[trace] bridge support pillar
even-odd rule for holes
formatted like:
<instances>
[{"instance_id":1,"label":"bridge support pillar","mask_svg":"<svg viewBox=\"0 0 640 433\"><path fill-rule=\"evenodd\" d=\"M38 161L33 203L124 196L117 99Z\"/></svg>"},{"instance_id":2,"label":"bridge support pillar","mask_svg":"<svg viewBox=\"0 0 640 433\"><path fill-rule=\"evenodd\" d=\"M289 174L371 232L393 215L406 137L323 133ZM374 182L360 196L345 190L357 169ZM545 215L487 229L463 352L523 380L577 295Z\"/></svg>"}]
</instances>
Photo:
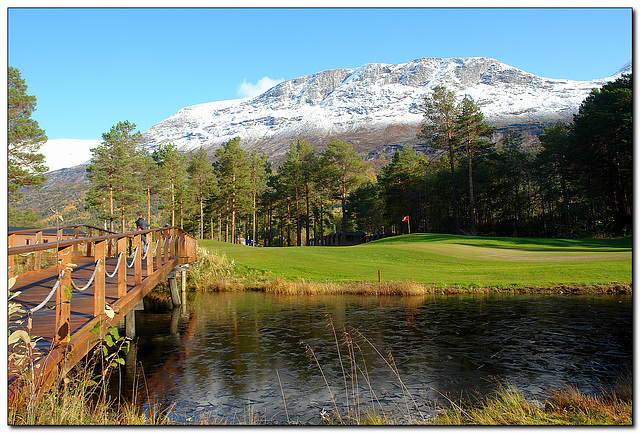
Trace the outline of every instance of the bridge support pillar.
<instances>
[{"instance_id":1,"label":"bridge support pillar","mask_svg":"<svg viewBox=\"0 0 640 433\"><path fill-rule=\"evenodd\" d=\"M168 279L170 288L171 296L172 301L174 306L180 306L181 304L181 300L177 285L177 280L175 272L173 272L169 275Z\"/></svg>"},{"instance_id":2,"label":"bridge support pillar","mask_svg":"<svg viewBox=\"0 0 640 433\"><path fill-rule=\"evenodd\" d=\"M124 332L126 336L132 339L136 338L136 311L135 309L128 312L126 316L124 316Z\"/></svg>"},{"instance_id":3,"label":"bridge support pillar","mask_svg":"<svg viewBox=\"0 0 640 433\"><path fill-rule=\"evenodd\" d=\"M126 337L133 339L135 338L136 331L135 320L135 309L132 310L126 314L125 319L125 333Z\"/></svg>"},{"instance_id":4,"label":"bridge support pillar","mask_svg":"<svg viewBox=\"0 0 640 433\"><path fill-rule=\"evenodd\" d=\"M130 338L134 339L136 335L135 312L139 310L144 310L144 304L141 299L136 306L128 313L125 316L125 335Z\"/></svg>"}]
</instances>

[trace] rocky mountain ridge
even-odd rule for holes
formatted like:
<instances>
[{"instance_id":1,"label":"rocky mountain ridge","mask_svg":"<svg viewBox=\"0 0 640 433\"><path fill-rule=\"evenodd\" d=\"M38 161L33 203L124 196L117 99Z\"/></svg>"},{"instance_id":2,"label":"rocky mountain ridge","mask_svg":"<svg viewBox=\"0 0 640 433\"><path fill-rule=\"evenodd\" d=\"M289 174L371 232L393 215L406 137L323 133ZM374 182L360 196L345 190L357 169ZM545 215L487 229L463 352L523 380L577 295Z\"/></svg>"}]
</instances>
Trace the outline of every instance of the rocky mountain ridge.
<instances>
[{"instance_id":1,"label":"rocky mountain ridge","mask_svg":"<svg viewBox=\"0 0 640 433\"><path fill-rule=\"evenodd\" d=\"M282 82L256 97L207 103L183 108L174 115L143 132L143 144L151 149L162 143L172 143L185 152L203 146L211 153L231 138L239 136L243 147L249 150L258 149L276 162L284 158L291 142L301 138L319 147L334 138L350 141L368 160L393 153L396 148L408 145L417 146L416 132L423 121L421 106L425 96L440 84L454 91L460 100L467 94L481 108L488 123L502 129L511 128L535 134L541 132L544 127L557 122L569 122L591 90L631 70L630 62L611 77L588 81L561 80L539 77L490 58L475 57L471 58L423 58L400 64L369 63L359 68L327 70Z\"/></svg>"},{"instance_id":2,"label":"rocky mountain ridge","mask_svg":"<svg viewBox=\"0 0 640 433\"><path fill-rule=\"evenodd\" d=\"M282 82L257 97L207 103L187 107L143 132L143 144L151 150L162 143L174 143L183 153L204 146L210 154L231 138L240 136L243 148L266 153L275 164L283 160L291 142L302 138L319 149L333 138L353 143L357 151L378 168L386 163L397 150L405 146L420 147L416 134L423 120L421 106L425 96L436 86L442 85L455 92L458 98L471 97L482 110L488 123L502 130L514 129L531 136L540 133L545 127L558 121L569 122L590 90L631 71L631 61L610 77L589 81L577 81L542 78L489 58L424 58L397 65L377 63L367 64L359 68L327 70ZM24 199L14 204L16 209L25 209L37 202L47 209L50 203L66 203L71 197L82 196L89 188L85 164L46 173L46 181L38 191L26 191Z\"/></svg>"}]
</instances>

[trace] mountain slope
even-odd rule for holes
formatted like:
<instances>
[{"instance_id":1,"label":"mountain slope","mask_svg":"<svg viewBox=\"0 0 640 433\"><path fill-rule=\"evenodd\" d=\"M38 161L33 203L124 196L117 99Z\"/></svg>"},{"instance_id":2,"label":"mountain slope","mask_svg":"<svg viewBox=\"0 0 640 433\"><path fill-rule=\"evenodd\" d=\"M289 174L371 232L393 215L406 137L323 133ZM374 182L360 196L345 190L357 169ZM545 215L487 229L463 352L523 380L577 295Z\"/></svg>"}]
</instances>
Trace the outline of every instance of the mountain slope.
<instances>
[{"instance_id":1,"label":"mountain slope","mask_svg":"<svg viewBox=\"0 0 640 433\"><path fill-rule=\"evenodd\" d=\"M258 149L277 161L284 157L292 141L302 138L317 146L335 138L351 141L360 152L372 159L381 153L393 153L398 146L417 145L416 133L423 120L422 102L434 87L441 85L453 90L460 99L467 94L481 108L488 123L499 128L515 127L539 133L545 126L558 122L568 122L592 88L599 87L618 76L622 70L612 77L590 81L574 81L542 78L489 58L424 58L398 65L371 63L355 69L340 69L328 70L282 82L257 97L207 103L187 107L143 133L143 143L151 149L162 143L172 143L185 152L203 146L212 151L233 137L240 136L245 149Z\"/></svg>"},{"instance_id":2,"label":"mountain slope","mask_svg":"<svg viewBox=\"0 0 640 433\"><path fill-rule=\"evenodd\" d=\"M187 107L143 132L143 144L152 149L162 143L174 143L184 152L204 146L210 154L231 138L240 136L242 147L266 153L275 163L283 160L291 142L302 138L319 149L333 138L353 143L357 151L378 169L391 158L397 149L406 146L419 147L416 134L424 118L420 108L424 98L435 86L442 85L456 92L458 98L468 95L480 106L488 122L500 130L515 129L529 135L540 133L544 127L559 121L569 122L591 90L619 77L623 73L631 73L631 63L625 64L614 76L592 81L575 81L542 78L489 58L425 58L398 65L371 63L358 68L328 70L282 82L257 97L207 103ZM67 203L84 194L89 188L84 165L48 172L47 179L40 191L26 191L24 198L11 206L21 210L28 208L44 212L54 203Z\"/></svg>"}]
</instances>

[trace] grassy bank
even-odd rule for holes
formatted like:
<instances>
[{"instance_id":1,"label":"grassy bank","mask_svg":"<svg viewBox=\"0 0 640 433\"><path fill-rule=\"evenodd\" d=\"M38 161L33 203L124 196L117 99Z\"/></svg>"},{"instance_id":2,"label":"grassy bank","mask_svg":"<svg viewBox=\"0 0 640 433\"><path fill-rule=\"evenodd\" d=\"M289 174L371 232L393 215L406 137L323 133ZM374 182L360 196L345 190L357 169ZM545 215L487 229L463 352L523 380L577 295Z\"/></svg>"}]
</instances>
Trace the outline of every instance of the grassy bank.
<instances>
[{"instance_id":1,"label":"grassy bank","mask_svg":"<svg viewBox=\"0 0 640 433\"><path fill-rule=\"evenodd\" d=\"M435 424L442 425L633 425L632 396L632 379L630 374L620 378L617 383L608 389L603 389L596 395L585 394L572 387L554 391L552 396L541 405L537 405L525 399L522 394L513 388L500 385L494 394L474 404L454 403L451 408L440 413L435 420Z\"/></svg>"},{"instance_id":2,"label":"grassy bank","mask_svg":"<svg viewBox=\"0 0 640 433\"><path fill-rule=\"evenodd\" d=\"M394 237L352 247L315 247L259 248L212 241L200 241L200 246L217 259L218 273L197 284L201 289L228 290L257 289L282 293L355 293L408 294L479 291L503 291L534 292L545 291L630 292L632 277L632 242L630 238L569 240L525 238L498 238L427 234L414 234ZM382 283L378 285L378 270Z\"/></svg>"}]
</instances>

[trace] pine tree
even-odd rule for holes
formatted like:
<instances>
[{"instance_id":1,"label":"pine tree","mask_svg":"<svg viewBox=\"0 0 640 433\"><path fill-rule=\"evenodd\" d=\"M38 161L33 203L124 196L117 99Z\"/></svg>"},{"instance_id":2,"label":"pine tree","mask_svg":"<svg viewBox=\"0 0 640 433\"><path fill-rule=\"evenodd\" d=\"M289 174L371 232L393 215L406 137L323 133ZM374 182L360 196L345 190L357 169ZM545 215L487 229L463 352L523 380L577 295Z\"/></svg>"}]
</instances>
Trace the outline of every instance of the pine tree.
<instances>
[{"instance_id":1,"label":"pine tree","mask_svg":"<svg viewBox=\"0 0 640 433\"><path fill-rule=\"evenodd\" d=\"M251 154L249 160L249 168L250 172L249 181L251 193L252 203L251 207L252 211L252 245L256 247L257 214L258 198L268 189L267 184L269 176L270 168L266 155L258 156L256 149Z\"/></svg>"},{"instance_id":2,"label":"pine tree","mask_svg":"<svg viewBox=\"0 0 640 433\"><path fill-rule=\"evenodd\" d=\"M455 177L455 169L456 137L455 130L460 111L459 107L456 103L454 93L441 86L436 86L431 94L426 96L424 101L425 119L426 123L421 128L418 137L427 141L426 146L431 145L436 148L448 151L449 155L451 182L451 189L454 223L456 234L460 234L460 228Z\"/></svg>"},{"instance_id":3,"label":"pine tree","mask_svg":"<svg viewBox=\"0 0 640 433\"><path fill-rule=\"evenodd\" d=\"M481 111L472 100L465 96L460 105L460 115L456 123L456 132L465 148L468 165L469 193L469 206L470 234L474 236L476 232L475 219L473 179L472 170L474 157L481 155L487 151L492 144L487 138L492 134L494 129L488 126L484 121L484 117Z\"/></svg>"},{"instance_id":4,"label":"pine tree","mask_svg":"<svg viewBox=\"0 0 640 433\"><path fill-rule=\"evenodd\" d=\"M45 178L41 175L49 170L44 163L44 155L38 153L41 147L47 140L44 130L40 129L37 121L31 118L36 106L36 97L27 93L27 86L18 69L13 67L8 67L8 105L7 118L8 122L7 139L8 146L7 161L8 199L13 200L19 199L23 194L17 192L22 187L39 187Z\"/></svg>"},{"instance_id":5,"label":"pine tree","mask_svg":"<svg viewBox=\"0 0 640 433\"><path fill-rule=\"evenodd\" d=\"M93 186L87 194L86 202L88 207L102 212L99 218L108 221L110 230L114 231L114 222L119 216L122 226L122 232L126 231L126 217L134 214L142 198L139 176L140 171L138 146L141 139L140 131L133 133L137 125L126 121L111 127L110 131L102 135L103 141L98 147L91 149L92 155L89 167L87 167L87 175Z\"/></svg>"},{"instance_id":6,"label":"pine tree","mask_svg":"<svg viewBox=\"0 0 640 433\"><path fill-rule=\"evenodd\" d=\"M411 221L419 221L421 203L417 198L424 194L424 178L426 170L426 161L423 155L416 153L412 148L407 146L395 153L390 164L384 166L378 177L378 182L381 198L384 202L386 211L384 213L389 226L398 227L403 217L409 215Z\"/></svg>"},{"instance_id":7,"label":"pine tree","mask_svg":"<svg viewBox=\"0 0 640 433\"><path fill-rule=\"evenodd\" d=\"M599 89L594 89L581 105L578 114L574 116L574 143L577 154L572 162L576 167L576 172L584 175L582 180L586 195L591 197L591 208L606 206L600 219L611 219L616 232L620 234L629 234L632 226L633 182L633 84L632 75L625 75L615 81L607 83Z\"/></svg>"},{"instance_id":8,"label":"pine tree","mask_svg":"<svg viewBox=\"0 0 640 433\"><path fill-rule=\"evenodd\" d=\"M364 175L370 167L357 153L353 148L353 145L340 140L331 140L326 151L324 153L331 168L331 176L337 188L342 207L342 223L341 246L346 244L347 221L346 214L346 204L349 194L354 190L365 180Z\"/></svg>"},{"instance_id":9,"label":"pine tree","mask_svg":"<svg viewBox=\"0 0 640 433\"><path fill-rule=\"evenodd\" d=\"M206 199L212 192L215 182L215 178L212 165L205 150L201 146L191 158L189 166L187 170L189 174L190 178L191 187L195 195L199 205L199 233L200 239L204 239L204 207Z\"/></svg>"},{"instance_id":10,"label":"pine tree","mask_svg":"<svg viewBox=\"0 0 640 433\"><path fill-rule=\"evenodd\" d=\"M569 172L568 174L569 164L568 155L570 151L570 130L569 126L562 124L558 124L545 128L544 133L539 136L543 149L537 156L537 161L540 168L547 173L545 184L549 185L548 188L553 189L559 182L562 200L562 204L563 226L566 234L570 229L570 211Z\"/></svg>"},{"instance_id":11,"label":"pine tree","mask_svg":"<svg viewBox=\"0 0 640 433\"><path fill-rule=\"evenodd\" d=\"M162 209L166 210L170 215L171 226L176 226L176 211L180 211L181 207L178 198L179 193L183 189L186 178L186 170L187 164L186 157L177 151L177 147L171 143L160 144L158 148L151 154L159 169L159 174L158 178L161 184L162 198L163 202Z\"/></svg>"},{"instance_id":12,"label":"pine tree","mask_svg":"<svg viewBox=\"0 0 640 433\"><path fill-rule=\"evenodd\" d=\"M230 140L222 147L215 152L216 160L214 166L217 177L221 196L226 198L226 206L227 220L230 216L231 224L231 243L235 243L236 239L236 231L237 217L240 212L244 212L249 207L250 201L249 168L247 154L245 150L240 147L240 136Z\"/></svg>"}]
</instances>

